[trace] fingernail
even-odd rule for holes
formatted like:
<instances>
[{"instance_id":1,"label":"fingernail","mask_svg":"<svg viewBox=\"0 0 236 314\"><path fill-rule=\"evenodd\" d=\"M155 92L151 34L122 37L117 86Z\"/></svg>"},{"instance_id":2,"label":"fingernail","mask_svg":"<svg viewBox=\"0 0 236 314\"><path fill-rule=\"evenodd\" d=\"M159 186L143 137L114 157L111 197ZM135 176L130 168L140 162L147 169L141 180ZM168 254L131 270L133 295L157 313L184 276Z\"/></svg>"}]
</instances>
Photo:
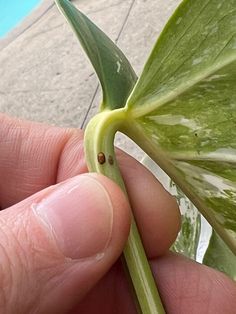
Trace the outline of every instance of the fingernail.
<instances>
[{"instance_id":1,"label":"fingernail","mask_svg":"<svg viewBox=\"0 0 236 314\"><path fill-rule=\"evenodd\" d=\"M92 175L87 174L75 177L59 185L44 199L34 207L34 211L55 239L58 247L65 256L74 259L88 258L104 252L110 241L111 237L113 222L113 209L111 200L108 193L101 183Z\"/></svg>"}]
</instances>

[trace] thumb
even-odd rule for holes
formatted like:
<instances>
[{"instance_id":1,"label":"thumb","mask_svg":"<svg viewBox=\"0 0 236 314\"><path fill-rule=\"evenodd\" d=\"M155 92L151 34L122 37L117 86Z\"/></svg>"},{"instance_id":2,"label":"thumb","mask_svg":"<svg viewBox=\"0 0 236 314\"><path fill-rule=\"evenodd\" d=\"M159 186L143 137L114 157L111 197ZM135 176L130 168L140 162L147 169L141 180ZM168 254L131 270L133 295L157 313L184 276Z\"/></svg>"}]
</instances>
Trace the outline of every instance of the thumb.
<instances>
[{"instance_id":1,"label":"thumb","mask_svg":"<svg viewBox=\"0 0 236 314\"><path fill-rule=\"evenodd\" d=\"M66 313L78 303L83 297L109 269L121 253L123 247L128 235L130 219L128 202L119 187L107 178L96 174L83 174L56 185L48 188L5 210L0 213L0 258L1 262L0 273L0 313Z\"/></svg>"}]
</instances>

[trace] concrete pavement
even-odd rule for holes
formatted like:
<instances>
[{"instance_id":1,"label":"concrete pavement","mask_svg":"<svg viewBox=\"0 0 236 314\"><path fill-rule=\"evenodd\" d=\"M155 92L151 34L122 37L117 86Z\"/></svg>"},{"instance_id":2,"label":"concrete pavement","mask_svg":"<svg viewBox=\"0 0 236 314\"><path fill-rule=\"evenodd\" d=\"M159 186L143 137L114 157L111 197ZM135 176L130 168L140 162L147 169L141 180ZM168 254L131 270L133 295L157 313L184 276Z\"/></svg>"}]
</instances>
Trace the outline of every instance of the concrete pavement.
<instances>
[{"instance_id":1,"label":"concrete pavement","mask_svg":"<svg viewBox=\"0 0 236 314\"><path fill-rule=\"evenodd\" d=\"M85 126L91 116L96 113L100 98L97 79L90 64L77 41L69 26L59 12L56 6L50 1L44 1L40 10L40 15L35 16L35 11L28 19L27 30L19 32L17 37L12 34L4 44L0 42L0 111L18 117L58 125L64 127L80 127ZM85 13L117 43L127 56L137 73L139 74L151 49L167 20L181 0L76 0L72 2ZM119 136L117 140L117 144L140 159L142 154L132 143Z\"/></svg>"}]
</instances>

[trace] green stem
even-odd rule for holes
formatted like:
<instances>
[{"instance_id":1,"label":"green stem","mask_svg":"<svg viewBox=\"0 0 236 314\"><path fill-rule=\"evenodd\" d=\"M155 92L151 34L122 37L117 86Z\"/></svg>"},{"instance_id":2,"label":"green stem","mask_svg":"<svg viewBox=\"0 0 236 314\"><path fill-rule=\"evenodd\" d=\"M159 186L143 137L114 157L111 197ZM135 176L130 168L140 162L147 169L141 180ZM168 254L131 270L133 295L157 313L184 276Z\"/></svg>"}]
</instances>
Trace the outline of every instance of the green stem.
<instances>
[{"instance_id":1,"label":"green stem","mask_svg":"<svg viewBox=\"0 0 236 314\"><path fill-rule=\"evenodd\" d=\"M128 196L126 190L116 159L114 149L114 139L116 131L121 128L127 118L124 109L117 109L119 110L105 111L95 116L88 125L85 132L85 148L86 160L88 165L89 171L97 172L105 175L117 183ZM130 232L126 245L123 252L128 270L130 275L140 308L142 314L161 314L165 313L150 267L142 243L134 218L132 216L132 220Z\"/></svg>"}]
</instances>

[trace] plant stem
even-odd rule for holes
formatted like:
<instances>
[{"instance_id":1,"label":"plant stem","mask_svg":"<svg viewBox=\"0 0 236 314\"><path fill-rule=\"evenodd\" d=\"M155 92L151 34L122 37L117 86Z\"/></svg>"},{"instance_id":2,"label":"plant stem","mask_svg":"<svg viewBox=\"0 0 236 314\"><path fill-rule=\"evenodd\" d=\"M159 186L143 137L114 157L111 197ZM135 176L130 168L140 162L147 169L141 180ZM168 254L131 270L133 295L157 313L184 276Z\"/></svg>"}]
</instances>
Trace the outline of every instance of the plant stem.
<instances>
[{"instance_id":1,"label":"plant stem","mask_svg":"<svg viewBox=\"0 0 236 314\"><path fill-rule=\"evenodd\" d=\"M115 157L114 148L114 139L116 131L120 128L126 119L126 115L124 109L119 109L111 111L104 111L93 118L88 125L85 132L85 148L86 160L88 165L89 171L94 171L105 175L117 183L127 195L126 189ZM141 313L146 314L161 314L165 313L150 267L142 243L133 215L132 218L130 233L125 247L123 252L125 260L137 298Z\"/></svg>"}]
</instances>

